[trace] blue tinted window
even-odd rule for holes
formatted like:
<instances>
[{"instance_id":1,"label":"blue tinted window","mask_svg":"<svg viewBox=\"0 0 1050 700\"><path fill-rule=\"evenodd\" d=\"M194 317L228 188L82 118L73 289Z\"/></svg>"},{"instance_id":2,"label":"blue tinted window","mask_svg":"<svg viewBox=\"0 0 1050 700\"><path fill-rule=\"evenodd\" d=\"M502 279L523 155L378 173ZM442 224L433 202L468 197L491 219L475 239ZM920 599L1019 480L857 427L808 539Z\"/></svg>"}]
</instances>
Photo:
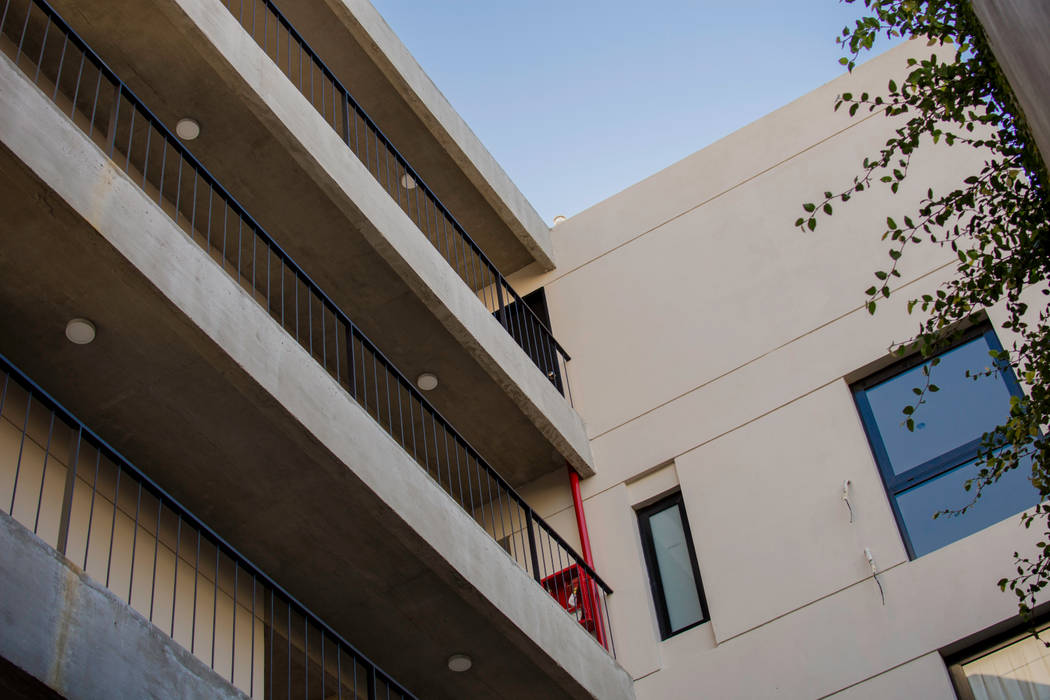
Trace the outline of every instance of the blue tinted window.
<instances>
[{"instance_id":1,"label":"blue tinted window","mask_svg":"<svg viewBox=\"0 0 1050 700\"><path fill-rule=\"evenodd\" d=\"M926 393L924 402L914 414L915 430L908 431L902 409L918 400L913 390L924 386L926 379L922 369L931 363L904 362L854 386L855 398L910 554L915 558L962 538L1039 503L1039 494L1030 481L1030 463L1005 475L964 514L933 516L936 512L959 509L973 501L973 492L964 491L963 484L979 472L976 457L982 435L1005 422L1009 416L1010 396L1021 392L1009 368L996 369L988 351L1001 349L992 331L985 326L972 331L960 344L939 355L939 364L930 368L931 381L941 390Z\"/></svg>"},{"instance_id":2,"label":"blue tinted window","mask_svg":"<svg viewBox=\"0 0 1050 700\"><path fill-rule=\"evenodd\" d=\"M980 468L975 459L896 495L896 505L909 536L914 556L918 557L971 534L1035 505L1039 502L1039 493L1030 483L1031 464L1025 464L1003 475L993 487L987 489L965 514L959 515L942 515L934 519L931 514L946 510L957 510L973 502L974 492L964 490L963 485L969 479L976 477Z\"/></svg>"},{"instance_id":3,"label":"blue tinted window","mask_svg":"<svg viewBox=\"0 0 1050 700\"><path fill-rule=\"evenodd\" d=\"M980 374L991 369L993 361L989 354L990 347L986 338L982 336L940 355L940 363L931 368L931 380L940 390L936 392L927 392L915 418L915 431L907 430L902 409L918 400L912 389L924 387L923 364L905 371L866 390L866 397L894 474L902 474L961 445L980 438L983 434L1008 419L1011 392L997 372L986 376ZM974 379L965 377L967 370L978 375Z\"/></svg>"}]
</instances>

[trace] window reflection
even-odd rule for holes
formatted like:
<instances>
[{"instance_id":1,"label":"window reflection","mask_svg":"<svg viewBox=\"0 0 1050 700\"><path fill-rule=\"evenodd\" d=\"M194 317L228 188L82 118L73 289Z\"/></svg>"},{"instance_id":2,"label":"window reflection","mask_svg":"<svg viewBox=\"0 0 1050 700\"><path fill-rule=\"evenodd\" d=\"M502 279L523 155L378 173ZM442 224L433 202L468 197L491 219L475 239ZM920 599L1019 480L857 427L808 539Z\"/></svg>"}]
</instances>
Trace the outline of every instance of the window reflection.
<instances>
[{"instance_id":1,"label":"window reflection","mask_svg":"<svg viewBox=\"0 0 1050 700\"><path fill-rule=\"evenodd\" d=\"M976 458L984 435L1009 420L1010 398L1022 392L1008 365L997 369L989 352L1002 349L990 327L986 325L973 328L956 346L940 354L938 363L905 360L854 385L854 396L907 547L914 559L1036 505L1041 500L1037 489L1030 483L1031 465L1028 460L1004 475L962 515L933 515L943 511L956 511L973 502L975 491L965 491L963 485L982 469ZM927 381L925 368L930 367L930 380L940 391L924 393L924 401L913 415L915 430L906 429L904 407L915 404Z\"/></svg>"}]
</instances>

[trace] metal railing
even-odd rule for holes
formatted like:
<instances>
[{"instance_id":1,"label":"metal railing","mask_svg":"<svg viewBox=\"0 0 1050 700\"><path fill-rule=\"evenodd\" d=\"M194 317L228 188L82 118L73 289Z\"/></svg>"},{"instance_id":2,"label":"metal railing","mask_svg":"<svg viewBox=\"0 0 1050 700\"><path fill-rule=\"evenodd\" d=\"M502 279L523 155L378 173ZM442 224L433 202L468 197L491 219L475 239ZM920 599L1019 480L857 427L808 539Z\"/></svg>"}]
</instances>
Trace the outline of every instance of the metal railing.
<instances>
[{"instance_id":1,"label":"metal railing","mask_svg":"<svg viewBox=\"0 0 1050 700\"><path fill-rule=\"evenodd\" d=\"M566 392L564 365L570 358L544 322L522 300L494 265L427 185L285 17L270 0L219 0L326 121L461 278L475 293L516 342L562 394Z\"/></svg>"},{"instance_id":2,"label":"metal railing","mask_svg":"<svg viewBox=\"0 0 1050 700\"><path fill-rule=\"evenodd\" d=\"M394 698L405 700L413 696L183 507L0 355L0 508L53 547L249 697Z\"/></svg>"},{"instance_id":3,"label":"metal railing","mask_svg":"<svg viewBox=\"0 0 1050 700\"><path fill-rule=\"evenodd\" d=\"M240 205L43 0L6 0L0 20L0 48L139 186L318 362L343 389L492 537L611 653L613 649L606 597L612 591L586 563L472 447Z\"/></svg>"}]
</instances>

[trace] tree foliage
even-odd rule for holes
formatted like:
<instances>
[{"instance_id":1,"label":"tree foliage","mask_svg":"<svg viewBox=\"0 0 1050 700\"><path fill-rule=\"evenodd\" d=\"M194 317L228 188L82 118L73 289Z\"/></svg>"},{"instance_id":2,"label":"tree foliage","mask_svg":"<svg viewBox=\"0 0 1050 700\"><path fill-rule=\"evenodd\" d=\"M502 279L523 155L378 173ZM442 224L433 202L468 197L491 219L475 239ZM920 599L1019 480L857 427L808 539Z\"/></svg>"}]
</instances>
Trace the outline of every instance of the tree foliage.
<instances>
[{"instance_id":1,"label":"tree foliage","mask_svg":"<svg viewBox=\"0 0 1050 700\"><path fill-rule=\"evenodd\" d=\"M1040 438L1050 421L1050 303L1046 281L1050 275L1050 209L1047 172L1012 93L997 64L968 0L863 0L867 15L843 31L838 40L846 55L839 61L852 71L860 54L871 49L877 36L914 38L949 51L931 50L927 60L909 60L908 73L900 83L890 80L885 95L841 93L834 109L848 108L849 115L879 113L894 121L894 134L877 153L865 159L850 185L806 204L794 225L804 231L814 231L820 217L832 215L834 207L871 188L884 187L896 195L916 153L935 144L976 150L984 163L948 192L928 188L916 210L886 216L883 238L888 244L888 262L865 293L868 312L875 313L880 301L893 294L900 261L912 245L935 245L950 249L957 258L953 275L933 293L908 300L908 312L922 312L916 336L896 348L900 354L917 351L931 357L952 342L954 332L987 307L1000 306L1005 312L1004 328L1015 333L1016 340L994 355L990 373L1009 365L1025 385L1026 396L1012 399L1008 421L983 437L978 476L965 485L977 497L1008 471L1031 466L1033 482L1043 496L1042 504L1022 516L1024 527L1041 526L1047 533L1034 552L1015 552L1016 572L998 583L1016 593L1021 614L1028 614L1050 578L1050 442ZM914 430L913 416L936 386L927 380L913 405L903 408L902 422Z\"/></svg>"}]
</instances>

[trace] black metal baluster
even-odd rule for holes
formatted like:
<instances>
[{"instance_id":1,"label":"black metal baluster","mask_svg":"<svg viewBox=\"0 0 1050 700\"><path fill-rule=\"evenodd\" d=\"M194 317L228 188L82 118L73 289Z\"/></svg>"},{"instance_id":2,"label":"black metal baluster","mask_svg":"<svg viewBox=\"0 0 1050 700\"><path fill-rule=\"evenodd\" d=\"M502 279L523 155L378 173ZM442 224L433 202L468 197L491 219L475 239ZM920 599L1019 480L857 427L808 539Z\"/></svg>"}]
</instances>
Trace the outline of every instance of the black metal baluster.
<instances>
[{"instance_id":1,"label":"black metal baluster","mask_svg":"<svg viewBox=\"0 0 1050 700\"><path fill-rule=\"evenodd\" d=\"M131 558L129 576L129 582L128 605L132 606L134 569L137 545L137 535L139 527L142 485L140 481L137 486L137 493L135 517L133 527L133 534Z\"/></svg>"},{"instance_id":2,"label":"black metal baluster","mask_svg":"<svg viewBox=\"0 0 1050 700\"><path fill-rule=\"evenodd\" d=\"M46 441L44 452L44 459L42 467L40 486L38 493L38 500L34 520L33 533L37 535L41 510L43 501L42 497L44 492L47 467L50 455L50 449L54 426L55 415L52 410L49 424L48 435Z\"/></svg>"},{"instance_id":3,"label":"black metal baluster","mask_svg":"<svg viewBox=\"0 0 1050 700\"><path fill-rule=\"evenodd\" d=\"M23 424L19 450L12 490L12 495L10 505L8 512L13 518L15 516L13 511L16 499L17 489L19 484L20 470L24 449L25 440L27 435L29 418L32 404L32 394L28 392L27 396L26 411Z\"/></svg>"},{"instance_id":4,"label":"black metal baluster","mask_svg":"<svg viewBox=\"0 0 1050 700\"><path fill-rule=\"evenodd\" d=\"M115 529L116 518L119 506L119 494L120 480L122 469L117 465L115 489L109 546L107 557L107 563L105 585L108 589L110 586L110 577Z\"/></svg>"}]
</instances>

